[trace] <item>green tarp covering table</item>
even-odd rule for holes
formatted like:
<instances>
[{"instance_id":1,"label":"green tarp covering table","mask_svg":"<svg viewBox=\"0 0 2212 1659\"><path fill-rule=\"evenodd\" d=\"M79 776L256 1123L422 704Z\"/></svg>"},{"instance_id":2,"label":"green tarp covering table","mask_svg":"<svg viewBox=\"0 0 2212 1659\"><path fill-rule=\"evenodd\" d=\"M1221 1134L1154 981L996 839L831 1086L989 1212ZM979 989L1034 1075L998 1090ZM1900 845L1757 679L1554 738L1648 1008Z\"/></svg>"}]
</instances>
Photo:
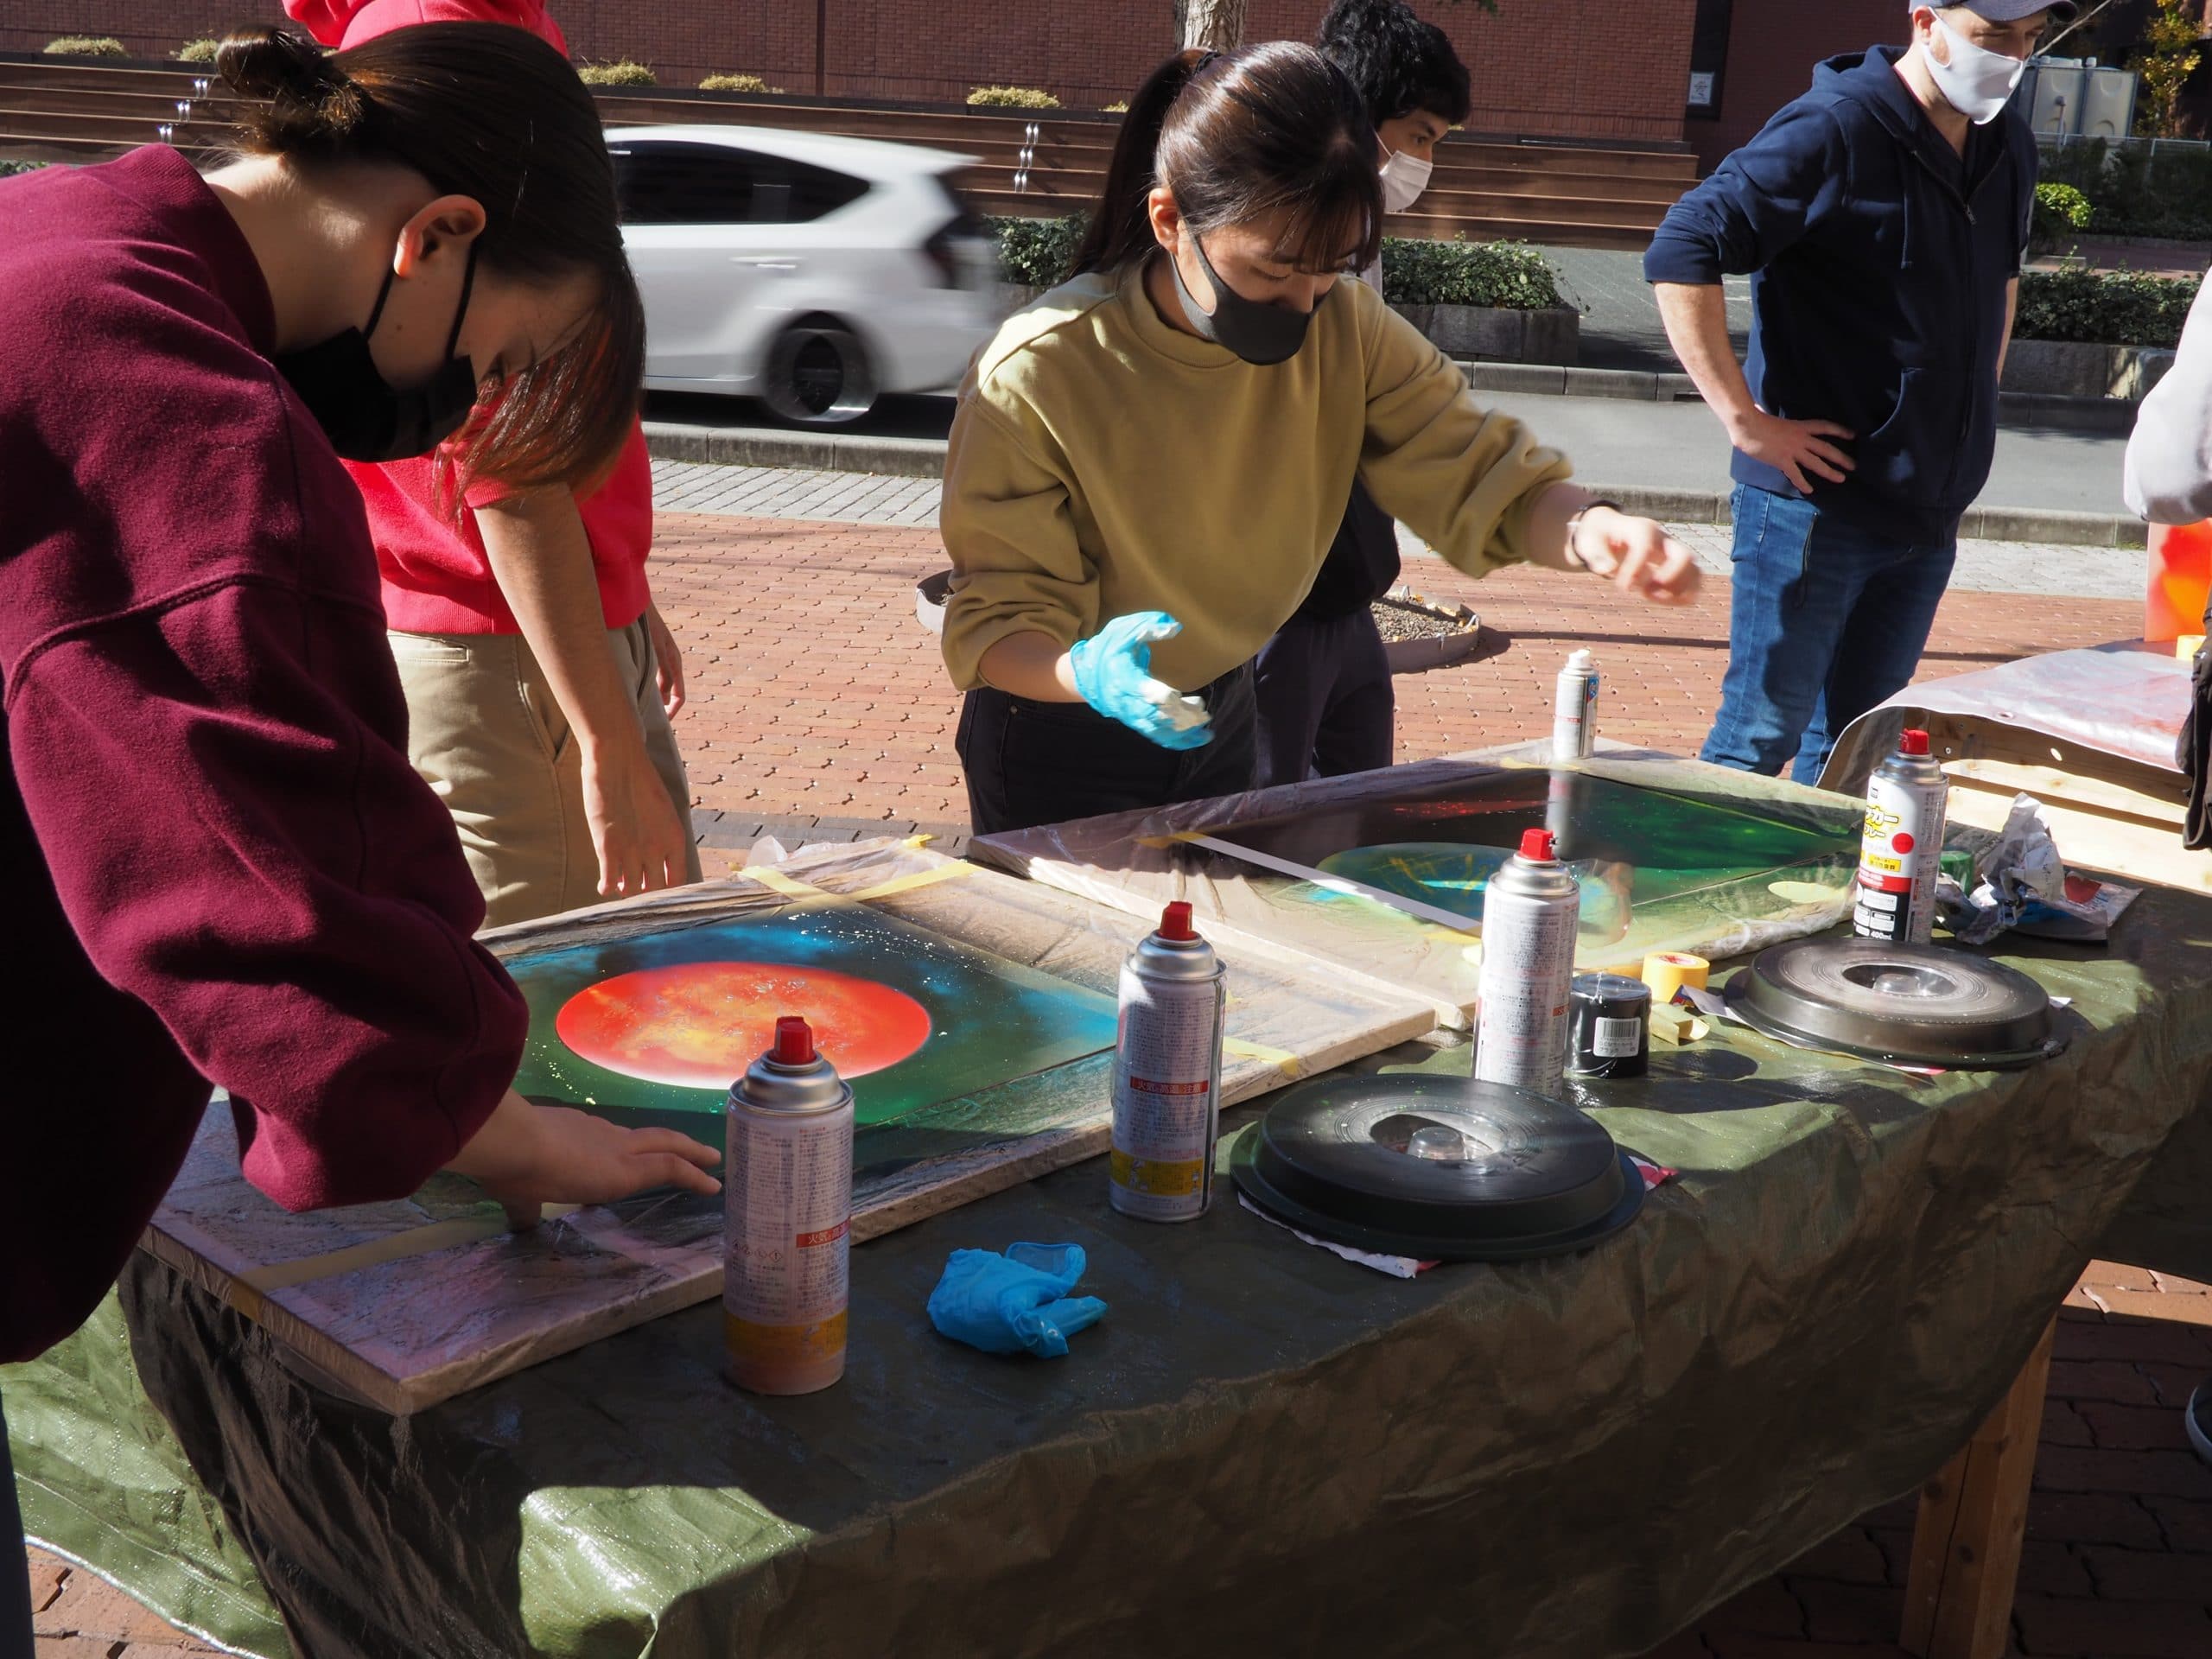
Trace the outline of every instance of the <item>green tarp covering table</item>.
<instances>
[{"instance_id":1,"label":"green tarp covering table","mask_svg":"<svg viewBox=\"0 0 2212 1659\"><path fill-rule=\"evenodd\" d=\"M1997 952L2071 1001L2069 1051L2028 1072L1922 1079L1782 1047L1734 1029L1588 1096L1623 1143L1680 1171L1628 1230L1586 1255L1508 1268L1448 1266L1405 1283L1339 1262L1223 1201L1200 1224L1155 1228L1114 1217L1095 1161L907 1229L855 1250L852 1371L837 1389L795 1402L749 1399L721 1382L719 1313L693 1309L397 1421L318 1391L272 1339L143 1254L124 1287L143 1386L180 1427L217 1501L179 1489L177 1450L137 1392L114 1308L45 1360L0 1374L31 1530L199 1630L264 1655L283 1651L269 1603L283 1604L309 1655L502 1656L1342 1653L1630 1656L1942 1464L2001 1397L2101 1239L2126 1258L2202 1277L2212 1270L2212 898L2149 890L2105 950L2025 944ZM1059 1362L989 1358L936 1338L921 1310L950 1249L1027 1240L1080 1242L1110 1313ZM1376 1064L1465 1065L1464 1051L1402 1050Z\"/></svg>"}]
</instances>

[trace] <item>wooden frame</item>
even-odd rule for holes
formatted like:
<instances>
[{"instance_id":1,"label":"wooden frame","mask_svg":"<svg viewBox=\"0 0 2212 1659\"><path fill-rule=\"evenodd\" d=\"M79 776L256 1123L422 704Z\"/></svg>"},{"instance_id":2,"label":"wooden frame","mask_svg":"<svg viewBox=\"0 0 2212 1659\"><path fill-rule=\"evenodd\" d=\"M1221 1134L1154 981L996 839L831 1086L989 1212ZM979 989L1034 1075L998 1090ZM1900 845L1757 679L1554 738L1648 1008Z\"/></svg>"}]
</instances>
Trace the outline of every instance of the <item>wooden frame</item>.
<instances>
[{"instance_id":1,"label":"wooden frame","mask_svg":"<svg viewBox=\"0 0 2212 1659\"><path fill-rule=\"evenodd\" d=\"M409 1201L292 1216L244 1181L227 1106L217 1102L143 1246L280 1337L329 1388L392 1413L410 1412L721 1292L721 1202L667 1192L555 1214L519 1235L471 1183L442 1175ZM794 903L855 902L1058 978L1112 995L1122 960L1147 925L1031 883L1015 881L899 842L810 848L777 868L486 933L485 943L506 956L613 929L639 930L774 893ZM1101 1052L865 1130L855 1182L854 1237L873 1237L1104 1151L1109 1136L1111 1052ZM1424 1001L1329 978L1223 940L1232 988L1222 1098L1230 1105L1433 1030L1433 1015Z\"/></svg>"}]
</instances>

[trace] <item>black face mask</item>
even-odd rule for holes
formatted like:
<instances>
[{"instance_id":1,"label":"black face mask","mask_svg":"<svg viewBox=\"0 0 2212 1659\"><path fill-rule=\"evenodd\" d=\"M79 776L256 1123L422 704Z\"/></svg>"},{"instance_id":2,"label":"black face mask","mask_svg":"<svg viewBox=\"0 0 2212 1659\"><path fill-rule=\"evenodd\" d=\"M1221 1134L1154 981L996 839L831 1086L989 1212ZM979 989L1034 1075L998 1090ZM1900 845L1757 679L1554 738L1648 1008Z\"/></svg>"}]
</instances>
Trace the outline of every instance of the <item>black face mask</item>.
<instances>
[{"instance_id":1,"label":"black face mask","mask_svg":"<svg viewBox=\"0 0 2212 1659\"><path fill-rule=\"evenodd\" d=\"M388 269L365 329L353 327L314 346L275 356L271 360L304 402L340 457L357 461L384 462L427 454L464 424L474 406L480 387L469 359L454 356L473 288L477 245L471 241L459 306L445 349L445 360L425 387L406 391L393 390L377 366L368 346L391 290L395 274Z\"/></svg>"},{"instance_id":2,"label":"black face mask","mask_svg":"<svg viewBox=\"0 0 2212 1659\"><path fill-rule=\"evenodd\" d=\"M1261 365L1276 365L1295 355L1301 347L1314 314L1249 299L1236 293L1212 267L1195 234L1191 243L1215 292L1215 309L1211 315L1201 309L1182 276L1179 263L1169 253L1168 263L1185 317L1201 335L1221 344L1247 362ZM1316 305L1315 312L1334 290L1332 287Z\"/></svg>"}]
</instances>

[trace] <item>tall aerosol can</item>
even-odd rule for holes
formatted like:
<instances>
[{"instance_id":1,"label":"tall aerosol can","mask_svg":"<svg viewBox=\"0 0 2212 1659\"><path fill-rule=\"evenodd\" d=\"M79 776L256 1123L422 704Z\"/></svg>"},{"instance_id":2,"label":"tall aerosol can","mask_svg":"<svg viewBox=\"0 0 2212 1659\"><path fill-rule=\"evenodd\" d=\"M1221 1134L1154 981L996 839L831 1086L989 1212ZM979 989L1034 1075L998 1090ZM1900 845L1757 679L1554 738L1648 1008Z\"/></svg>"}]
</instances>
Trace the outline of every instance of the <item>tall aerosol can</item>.
<instances>
[{"instance_id":1,"label":"tall aerosol can","mask_svg":"<svg viewBox=\"0 0 2212 1659\"><path fill-rule=\"evenodd\" d=\"M1930 940L1936 915L1936 889L1946 830L1948 784L1939 761L1931 753L1928 732L1909 728L1900 734L1899 747L1873 773L1869 785L1853 917L1854 930L1861 936L1890 941L1926 944Z\"/></svg>"},{"instance_id":2,"label":"tall aerosol can","mask_svg":"<svg viewBox=\"0 0 2212 1659\"><path fill-rule=\"evenodd\" d=\"M777 1020L774 1044L731 1086L726 1107L724 1312L728 1374L741 1387L766 1395L798 1395L825 1389L842 1377L847 1358L855 1106L853 1091L817 1050L806 1020L785 1015Z\"/></svg>"},{"instance_id":3,"label":"tall aerosol can","mask_svg":"<svg viewBox=\"0 0 2212 1659\"><path fill-rule=\"evenodd\" d=\"M1588 758L1594 752L1597 707L1601 681L1593 654L1586 648L1573 651L1556 678L1552 755L1556 761Z\"/></svg>"},{"instance_id":4,"label":"tall aerosol can","mask_svg":"<svg viewBox=\"0 0 2212 1659\"><path fill-rule=\"evenodd\" d=\"M1555 1097L1563 1096L1575 949L1580 916L1580 889L1572 874L1557 860L1552 831L1532 828L1523 832L1520 848L1487 882L1483 912L1474 1077L1516 1086Z\"/></svg>"},{"instance_id":5,"label":"tall aerosol can","mask_svg":"<svg viewBox=\"0 0 2212 1659\"><path fill-rule=\"evenodd\" d=\"M1109 1196L1114 1208L1134 1217L1160 1222L1188 1221L1203 1215L1210 1201L1218 1119L1226 1000L1226 968L1193 927L1189 902L1168 903L1158 930L1142 941L1124 963L1120 976L1119 1025L1113 1080Z\"/></svg>"}]
</instances>

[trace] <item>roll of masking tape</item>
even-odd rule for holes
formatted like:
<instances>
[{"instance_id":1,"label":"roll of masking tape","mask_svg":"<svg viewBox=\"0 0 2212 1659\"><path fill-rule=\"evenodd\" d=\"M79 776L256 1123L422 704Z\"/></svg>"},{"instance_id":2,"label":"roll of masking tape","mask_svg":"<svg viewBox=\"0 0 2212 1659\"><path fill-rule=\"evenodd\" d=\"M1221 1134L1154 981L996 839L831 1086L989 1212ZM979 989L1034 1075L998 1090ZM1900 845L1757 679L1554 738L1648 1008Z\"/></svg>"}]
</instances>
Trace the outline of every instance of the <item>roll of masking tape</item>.
<instances>
[{"instance_id":1,"label":"roll of masking tape","mask_svg":"<svg viewBox=\"0 0 2212 1659\"><path fill-rule=\"evenodd\" d=\"M1662 1007L1672 1002L1677 992L1685 986L1701 990L1707 988L1709 965L1706 959L1685 953L1662 952L1646 957L1640 976L1651 989L1655 1005Z\"/></svg>"}]
</instances>

